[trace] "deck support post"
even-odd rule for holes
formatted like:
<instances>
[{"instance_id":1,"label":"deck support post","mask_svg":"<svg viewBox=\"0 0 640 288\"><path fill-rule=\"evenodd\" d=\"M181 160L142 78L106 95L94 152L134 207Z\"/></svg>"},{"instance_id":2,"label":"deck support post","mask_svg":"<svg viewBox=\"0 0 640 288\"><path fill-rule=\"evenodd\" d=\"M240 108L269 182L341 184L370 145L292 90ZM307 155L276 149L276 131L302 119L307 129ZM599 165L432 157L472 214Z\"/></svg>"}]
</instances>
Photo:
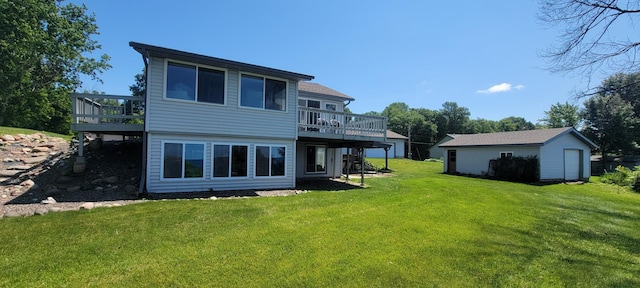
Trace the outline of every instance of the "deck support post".
<instances>
[{"instance_id":1,"label":"deck support post","mask_svg":"<svg viewBox=\"0 0 640 288\"><path fill-rule=\"evenodd\" d=\"M365 161L364 152L364 148L359 148L359 152L361 160L361 182L360 186L363 187L364 187L364 175Z\"/></svg>"},{"instance_id":2,"label":"deck support post","mask_svg":"<svg viewBox=\"0 0 640 288\"><path fill-rule=\"evenodd\" d=\"M351 165L350 160L352 151L350 147L347 147L347 163L346 180L347 184L349 182L350 166Z\"/></svg>"},{"instance_id":3,"label":"deck support post","mask_svg":"<svg viewBox=\"0 0 640 288\"><path fill-rule=\"evenodd\" d=\"M80 131L82 132L78 132L78 155L75 159L74 163L73 164L73 172L76 173L81 173L85 172L86 168L86 160L84 156L84 132Z\"/></svg>"}]
</instances>

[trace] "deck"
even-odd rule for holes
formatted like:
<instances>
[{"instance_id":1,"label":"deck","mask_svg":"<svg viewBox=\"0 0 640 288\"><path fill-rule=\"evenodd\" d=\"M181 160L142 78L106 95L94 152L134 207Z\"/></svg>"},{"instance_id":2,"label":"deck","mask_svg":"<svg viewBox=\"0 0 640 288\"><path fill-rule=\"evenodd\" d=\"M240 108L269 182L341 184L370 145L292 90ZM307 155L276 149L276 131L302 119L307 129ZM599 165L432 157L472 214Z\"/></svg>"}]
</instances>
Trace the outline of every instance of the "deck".
<instances>
[{"instance_id":1,"label":"deck","mask_svg":"<svg viewBox=\"0 0 640 288\"><path fill-rule=\"evenodd\" d=\"M137 134L144 131L144 97L91 94L83 94L71 93L72 103L72 122L71 127L73 131L122 134Z\"/></svg>"},{"instance_id":2,"label":"deck","mask_svg":"<svg viewBox=\"0 0 640 288\"><path fill-rule=\"evenodd\" d=\"M144 112L145 106L144 97L91 94L83 94L75 93L71 95L72 101L72 130L79 132L88 132L108 134L141 134L144 130ZM387 122L385 117L364 115L302 107L298 107L298 136L304 138L337 140L342 141L378 141L382 142L386 140L386 126Z\"/></svg>"},{"instance_id":3,"label":"deck","mask_svg":"<svg viewBox=\"0 0 640 288\"><path fill-rule=\"evenodd\" d=\"M356 114L341 112L302 107L298 107L298 135L301 137L343 140L364 141L386 141L387 122L385 117Z\"/></svg>"}]
</instances>

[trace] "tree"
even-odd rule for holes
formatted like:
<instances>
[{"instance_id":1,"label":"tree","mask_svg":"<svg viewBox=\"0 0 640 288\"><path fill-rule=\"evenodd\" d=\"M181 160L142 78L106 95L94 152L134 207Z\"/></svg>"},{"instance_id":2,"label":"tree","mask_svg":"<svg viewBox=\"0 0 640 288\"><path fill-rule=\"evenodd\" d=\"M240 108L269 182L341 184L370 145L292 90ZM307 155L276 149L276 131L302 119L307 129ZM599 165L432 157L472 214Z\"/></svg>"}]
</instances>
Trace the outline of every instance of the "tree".
<instances>
[{"instance_id":1,"label":"tree","mask_svg":"<svg viewBox=\"0 0 640 288\"><path fill-rule=\"evenodd\" d=\"M629 27L634 27L640 15L640 1L596 0L541 0L538 18L551 27L565 26L559 37L559 44L549 48L543 55L549 59L551 64L550 70L563 72L574 71L587 75L591 75L604 65L616 71L637 71L640 67L636 55L640 50L640 43L636 38L638 33L616 33L616 28Z\"/></svg>"},{"instance_id":2,"label":"tree","mask_svg":"<svg viewBox=\"0 0 640 288\"><path fill-rule=\"evenodd\" d=\"M544 127L549 128L576 127L579 123L581 119L578 106L570 104L566 101L563 105L559 102L550 107L550 111L545 111L545 118L538 120L542 122Z\"/></svg>"},{"instance_id":3,"label":"tree","mask_svg":"<svg viewBox=\"0 0 640 288\"><path fill-rule=\"evenodd\" d=\"M465 124L469 120L470 114L469 110L465 107L461 107L455 102L446 102L442 104L442 109L439 110L439 115L437 120L438 128L438 138L442 138L447 134L454 133L458 134L463 133Z\"/></svg>"},{"instance_id":4,"label":"tree","mask_svg":"<svg viewBox=\"0 0 640 288\"><path fill-rule=\"evenodd\" d=\"M502 118L498 123L498 130L501 132L518 131L531 130L535 130L535 125L532 123L521 117L510 116L512 117Z\"/></svg>"},{"instance_id":5,"label":"tree","mask_svg":"<svg viewBox=\"0 0 640 288\"><path fill-rule=\"evenodd\" d=\"M471 119L465 124L464 131L465 134L490 133L497 132L498 130L499 123L496 121L479 118L480 119Z\"/></svg>"},{"instance_id":6,"label":"tree","mask_svg":"<svg viewBox=\"0 0 640 288\"><path fill-rule=\"evenodd\" d=\"M132 92L132 96L145 97L146 93L146 80L144 76L144 70L143 73L139 73L134 76L135 82L133 85L129 86L130 91ZM143 115L145 107L144 106L145 102L143 101L140 102L128 100L124 102L125 108L124 112L128 115ZM142 121L125 121L131 123L137 123L142 124ZM136 120L134 119L126 119L129 120Z\"/></svg>"},{"instance_id":7,"label":"tree","mask_svg":"<svg viewBox=\"0 0 640 288\"><path fill-rule=\"evenodd\" d=\"M590 97L584 104L583 116L585 120L583 133L598 145L604 159L608 153L624 153L634 149L635 144L633 134L629 131L634 131L640 124L640 122L634 114L632 106L626 102L618 95L600 95Z\"/></svg>"},{"instance_id":8,"label":"tree","mask_svg":"<svg viewBox=\"0 0 640 288\"><path fill-rule=\"evenodd\" d=\"M99 81L98 74L109 68L109 58L106 54L97 59L86 56L102 47L90 37L98 34L94 15L88 15L86 5L79 6L72 4L63 5L56 1L32 0L14 1L0 0L0 125L46 130L67 134L70 128L71 99L68 94L81 86L80 75L87 75Z\"/></svg>"}]
</instances>

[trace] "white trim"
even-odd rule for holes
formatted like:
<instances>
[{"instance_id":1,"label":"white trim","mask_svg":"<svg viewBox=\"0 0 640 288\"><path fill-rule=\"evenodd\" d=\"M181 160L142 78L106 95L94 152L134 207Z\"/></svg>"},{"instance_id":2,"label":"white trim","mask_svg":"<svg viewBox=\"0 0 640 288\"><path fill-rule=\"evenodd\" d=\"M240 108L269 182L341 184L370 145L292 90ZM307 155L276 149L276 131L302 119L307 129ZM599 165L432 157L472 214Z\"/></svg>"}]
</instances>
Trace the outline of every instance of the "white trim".
<instances>
[{"instance_id":1,"label":"white trim","mask_svg":"<svg viewBox=\"0 0 640 288\"><path fill-rule=\"evenodd\" d=\"M222 106L227 106L228 100L228 77L229 73L228 69L212 66L197 64L189 62L164 58L163 85L163 91L162 96L163 100L171 101L175 101L183 103L194 103L207 105ZM195 67L196 71L194 94L195 99L191 100L171 98L167 97L167 86L168 66L168 62L192 66ZM223 102L222 104L218 103L204 102L198 101L198 81L199 67L217 71L224 72L224 83Z\"/></svg>"},{"instance_id":2,"label":"white trim","mask_svg":"<svg viewBox=\"0 0 640 288\"><path fill-rule=\"evenodd\" d=\"M206 179L206 164L207 160L206 157L207 143L205 142L197 141L165 140L161 141L160 168L160 181L191 181L195 180L200 181ZM185 148L184 148L186 144L190 144L203 145L203 152L202 177L192 177L186 178L184 177L185 167ZM182 144L182 149L181 174L180 178L164 178L165 144Z\"/></svg>"},{"instance_id":3,"label":"white trim","mask_svg":"<svg viewBox=\"0 0 640 288\"><path fill-rule=\"evenodd\" d=\"M257 143L253 144L254 148L253 167L254 167L253 172L253 177L256 179L266 179L283 178L287 178L287 155L288 145L284 144L261 144ZM258 150L257 147L269 147L269 176L257 176L257 159L256 154ZM280 148L281 147L285 148L284 163L284 175L272 176L272 161L271 152L274 147Z\"/></svg>"},{"instance_id":4,"label":"white trim","mask_svg":"<svg viewBox=\"0 0 640 288\"><path fill-rule=\"evenodd\" d=\"M288 100L290 99L289 90L289 80L281 78L252 73L243 72L239 72L237 87L238 87L238 100L237 102L238 108L246 109L250 109L264 111L270 111L282 113L287 113L289 109L289 105ZM257 107L245 106L242 105L242 76L244 75L263 78L263 100L261 108ZM285 97L284 101L285 109L283 110L266 109L265 107L266 101L265 97L266 89L266 79L281 81L285 83Z\"/></svg>"},{"instance_id":5,"label":"white trim","mask_svg":"<svg viewBox=\"0 0 640 288\"><path fill-rule=\"evenodd\" d=\"M250 172L249 168L251 167L250 163L251 147L253 145L247 143L217 142L211 142L211 161L209 161L211 166L211 171L210 176L212 181L225 181L237 179L249 179ZM215 145L224 145L228 146L229 160L228 173L226 177L214 177L215 169ZM233 164L232 146L240 146L247 147L246 164L246 176L232 176L231 171Z\"/></svg>"}]
</instances>

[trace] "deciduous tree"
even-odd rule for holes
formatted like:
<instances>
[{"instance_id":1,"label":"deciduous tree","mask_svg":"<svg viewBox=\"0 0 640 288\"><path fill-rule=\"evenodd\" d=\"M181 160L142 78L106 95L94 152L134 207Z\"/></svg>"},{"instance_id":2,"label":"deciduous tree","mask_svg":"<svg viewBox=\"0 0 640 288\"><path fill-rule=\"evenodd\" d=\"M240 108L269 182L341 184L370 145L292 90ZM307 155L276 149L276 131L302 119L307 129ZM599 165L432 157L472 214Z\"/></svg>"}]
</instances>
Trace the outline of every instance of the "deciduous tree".
<instances>
[{"instance_id":1,"label":"deciduous tree","mask_svg":"<svg viewBox=\"0 0 640 288\"><path fill-rule=\"evenodd\" d=\"M563 104L559 102L550 107L550 110L544 112L545 116L544 118L539 120L545 128L575 127L580 123L581 117L578 106L566 102Z\"/></svg>"},{"instance_id":2,"label":"deciduous tree","mask_svg":"<svg viewBox=\"0 0 640 288\"><path fill-rule=\"evenodd\" d=\"M640 19L640 1L628 0L623 1L613 0L540 0L540 7L538 18L551 27L562 27L557 44L550 47L543 55L550 60L550 70L565 72L574 71L584 75L591 75L603 66L614 71L639 71L640 65L636 56L640 50L640 39L637 33L620 33L621 30L636 27L635 23Z\"/></svg>"},{"instance_id":3,"label":"deciduous tree","mask_svg":"<svg viewBox=\"0 0 640 288\"><path fill-rule=\"evenodd\" d=\"M102 47L91 36L98 34L95 16L87 13L87 7L70 4L62 5L60 1L42 0L22 0L18 1L0 0L0 125L21 127L65 133L69 133L70 125L71 100L68 94L81 86L80 75L87 75L99 81L98 74L110 67L108 63L109 57L105 54L96 59L89 57L91 53Z\"/></svg>"}]
</instances>

